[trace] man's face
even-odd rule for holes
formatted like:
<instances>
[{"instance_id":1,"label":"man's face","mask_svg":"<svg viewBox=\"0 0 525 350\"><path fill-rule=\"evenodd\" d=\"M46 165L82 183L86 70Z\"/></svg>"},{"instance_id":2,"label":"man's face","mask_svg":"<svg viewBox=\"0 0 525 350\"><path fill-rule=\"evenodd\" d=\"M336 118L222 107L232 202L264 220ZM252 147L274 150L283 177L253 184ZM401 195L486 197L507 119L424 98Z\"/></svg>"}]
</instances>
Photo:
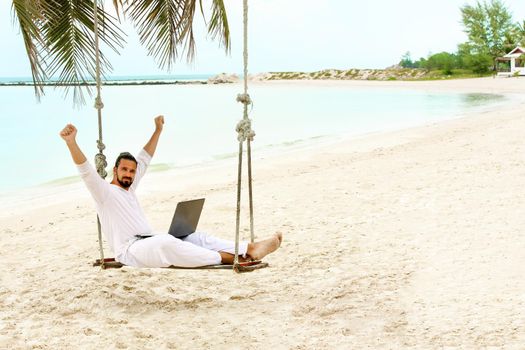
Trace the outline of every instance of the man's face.
<instances>
[{"instance_id":1,"label":"man's face","mask_svg":"<svg viewBox=\"0 0 525 350\"><path fill-rule=\"evenodd\" d=\"M121 186L126 189L130 187L133 182L136 172L137 164L133 161L125 159L121 159L118 168L114 166L114 175Z\"/></svg>"}]
</instances>

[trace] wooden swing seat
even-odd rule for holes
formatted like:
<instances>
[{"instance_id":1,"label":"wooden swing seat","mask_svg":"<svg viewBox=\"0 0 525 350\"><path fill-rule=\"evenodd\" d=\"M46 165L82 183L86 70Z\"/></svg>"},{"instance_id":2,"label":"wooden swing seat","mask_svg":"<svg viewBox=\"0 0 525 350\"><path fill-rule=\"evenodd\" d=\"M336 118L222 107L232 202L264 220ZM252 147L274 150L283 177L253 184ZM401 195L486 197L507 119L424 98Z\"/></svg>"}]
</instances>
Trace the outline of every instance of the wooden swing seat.
<instances>
[{"instance_id":1,"label":"wooden swing seat","mask_svg":"<svg viewBox=\"0 0 525 350\"><path fill-rule=\"evenodd\" d=\"M254 260L256 261L243 262L239 263L234 266L233 264L226 264L210 265L198 267L181 267L171 266L168 268L177 269L226 269L230 270L232 269L237 272L248 272L267 267L269 266L269 264L260 260ZM123 267L125 265L115 260L115 258L104 258L104 269L119 268ZM94 267L101 266L101 260L97 258L93 264Z\"/></svg>"}]
</instances>

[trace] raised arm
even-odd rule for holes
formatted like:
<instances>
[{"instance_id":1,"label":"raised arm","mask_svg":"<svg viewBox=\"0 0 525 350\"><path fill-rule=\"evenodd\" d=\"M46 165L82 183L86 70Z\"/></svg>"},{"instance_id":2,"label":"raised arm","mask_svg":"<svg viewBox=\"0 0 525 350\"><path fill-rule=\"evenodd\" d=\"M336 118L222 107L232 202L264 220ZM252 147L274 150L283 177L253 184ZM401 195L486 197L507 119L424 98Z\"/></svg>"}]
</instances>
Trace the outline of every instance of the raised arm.
<instances>
[{"instance_id":1,"label":"raised arm","mask_svg":"<svg viewBox=\"0 0 525 350\"><path fill-rule=\"evenodd\" d=\"M143 148L150 156L153 156L155 152L161 132L162 132L164 121L164 116L160 115L154 119L155 123L155 130L152 135L150 139L147 143Z\"/></svg>"},{"instance_id":2,"label":"raised arm","mask_svg":"<svg viewBox=\"0 0 525 350\"><path fill-rule=\"evenodd\" d=\"M95 201L99 203L103 203L109 192L110 184L100 177L91 164L90 164L76 142L76 138L77 130L74 125L68 124L60 133L60 135L65 141L69 149L74 162L77 166L80 175Z\"/></svg>"},{"instance_id":3,"label":"raised arm","mask_svg":"<svg viewBox=\"0 0 525 350\"><path fill-rule=\"evenodd\" d=\"M85 163L87 159L83 153L80 149L76 141L77 130L75 126L71 124L67 124L65 128L60 132L60 136L63 138L66 143L67 147L68 147L74 162L78 165Z\"/></svg>"}]
</instances>

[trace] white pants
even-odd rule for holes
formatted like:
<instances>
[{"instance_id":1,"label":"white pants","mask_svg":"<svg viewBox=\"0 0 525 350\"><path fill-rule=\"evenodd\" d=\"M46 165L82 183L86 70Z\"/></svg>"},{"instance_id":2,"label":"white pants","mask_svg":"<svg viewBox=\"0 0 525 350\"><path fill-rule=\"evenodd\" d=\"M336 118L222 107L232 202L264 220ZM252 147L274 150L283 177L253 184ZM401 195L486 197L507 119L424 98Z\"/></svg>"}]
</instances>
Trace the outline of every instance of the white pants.
<instances>
[{"instance_id":1,"label":"white pants","mask_svg":"<svg viewBox=\"0 0 525 350\"><path fill-rule=\"evenodd\" d=\"M201 232L196 232L180 240L169 234L159 234L145 239L141 239L134 242L129 246L126 253L118 259L123 264L136 267L151 267L149 268L176 266L179 267L195 267L218 264L222 263L219 252L234 254L235 250L235 242L214 237ZM239 242L239 255L246 256L248 246L247 242Z\"/></svg>"}]
</instances>

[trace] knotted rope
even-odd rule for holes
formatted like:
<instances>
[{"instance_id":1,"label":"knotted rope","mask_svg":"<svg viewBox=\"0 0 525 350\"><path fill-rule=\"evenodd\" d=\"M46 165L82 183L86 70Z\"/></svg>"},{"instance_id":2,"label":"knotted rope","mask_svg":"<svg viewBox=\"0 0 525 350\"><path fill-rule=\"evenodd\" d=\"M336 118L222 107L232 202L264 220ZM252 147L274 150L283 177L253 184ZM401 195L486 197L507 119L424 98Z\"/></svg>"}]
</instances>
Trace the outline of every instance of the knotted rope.
<instances>
[{"instance_id":1,"label":"knotted rope","mask_svg":"<svg viewBox=\"0 0 525 350\"><path fill-rule=\"evenodd\" d=\"M94 106L97 110L98 119L99 135L97 142L97 147L99 151L95 156L95 163L98 174L105 179L107 173L105 169L107 165L106 156L102 153L105 148L102 137L102 109L104 105L101 98L101 76L100 61L98 17L98 0L94 0L94 32L96 67L95 76L97 93ZM103 246L102 241L101 226L99 218L97 214L97 220L98 236L100 255L101 268L105 269Z\"/></svg>"},{"instance_id":2,"label":"knotted rope","mask_svg":"<svg viewBox=\"0 0 525 350\"><path fill-rule=\"evenodd\" d=\"M100 96L96 96L95 101L94 108L98 109L96 110L100 110L105 107L102 101ZM98 91L98 94L100 94L100 91ZM97 88L99 88L98 85Z\"/></svg>"},{"instance_id":3,"label":"knotted rope","mask_svg":"<svg viewBox=\"0 0 525 350\"><path fill-rule=\"evenodd\" d=\"M255 238L254 231L253 208L252 174L251 161L251 142L254 139L255 133L251 128L251 121L248 117L248 106L253 103L248 93L248 0L243 0L243 57L244 69L243 73L244 77L244 93L238 95L236 101L243 103L243 119L237 124L236 129L238 134L239 148L238 173L237 200L236 225L235 250L233 269L238 272L239 257L238 259L239 241L240 219L240 203L241 195L242 167L243 141L247 141L247 151L249 190L250 220L250 225L251 241L253 244Z\"/></svg>"},{"instance_id":4,"label":"knotted rope","mask_svg":"<svg viewBox=\"0 0 525 350\"><path fill-rule=\"evenodd\" d=\"M242 142L246 140L253 141L255 134L255 133L251 128L251 120L249 119L243 119L238 122L238 123L236 127L236 130L238 134L238 142Z\"/></svg>"},{"instance_id":5,"label":"knotted rope","mask_svg":"<svg viewBox=\"0 0 525 350\"><path fill-rule=\"evenodd\" d=\"M247 105L251 104L252 102L249 94L248 93L244 93L242 94L238 94L237 97L236 101L239 102L243 103Z\"/></svg>"}]
</instances>

